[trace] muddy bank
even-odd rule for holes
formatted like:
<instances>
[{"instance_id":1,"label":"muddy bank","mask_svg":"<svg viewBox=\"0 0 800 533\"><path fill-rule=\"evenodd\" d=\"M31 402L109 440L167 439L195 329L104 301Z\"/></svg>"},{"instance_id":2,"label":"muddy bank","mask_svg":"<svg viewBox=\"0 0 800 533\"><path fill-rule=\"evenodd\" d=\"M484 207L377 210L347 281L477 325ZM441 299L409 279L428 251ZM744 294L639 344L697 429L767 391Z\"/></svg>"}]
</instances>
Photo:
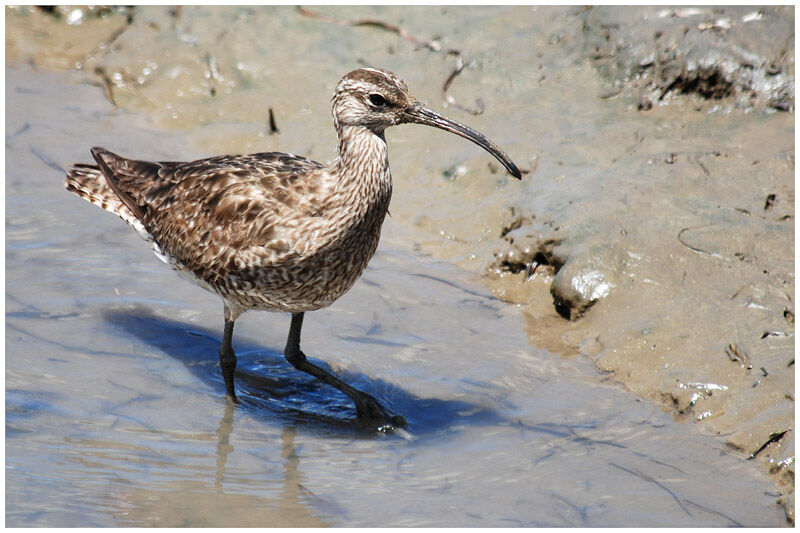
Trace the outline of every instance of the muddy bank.
<instances>
[{"instance_id":1,"label":"muddy bank","mask_svg":"<svg viewBox=\"0 0 800 533\"><path fill-rule=\"evenodd\" d=\"M790 111L794 109L794 9L790 6L768 7L738 6L690 7L673 8L639 8L601 7L593 9L586 17L583 32L586 39L587 54L610 86L606 97L624 92L623 98L635 98L638 109L649 109L655 105L661 105L676 97L689 94L726 106L732 105L745 111L772 109Z\"/></svg>"},{"instance_id":2,"label":"muddy bank","mask_svg":"<svg viewBox=\"0 0 800 533\"><path fill-rule=\"evenodd\" d=\"M566 159L539 171L538 199L531 195L514 205L502 233L508 246L500 251L492 268L501 279L495 290L521 305L528 319L528 332L533 344L586 354L639 395L673 406L679 417L696 420L731 446L761 461L776 478L789 519L793 521L794 443L794 116L769 110L793 110L794 68L793 9L603 9L587 12L582 30L589 60L602 76L595 103L615 116L604 118L598 147L581 145L550 155ZM619 89L608 92L609 82Z\"/></svg>"},{"instance_id":3,"label":"muddy bank","mask_svg":"<svg viewBox=\"0 0 800 533\"><path fill-rule=\"evenodd\" d=\"M736 97L712 101L676 96L684 87L659 70L647 75L662 84L644 86L648 94L670 88L649 110L637 110L641 95L612 81L628 82L641 74L598 64L594 45L627 39L627 30L664 22L650 10L628 9L624 19L615 11L574 8L316 8L311 15L294 9L171 9L155 7L101 12L66 10L60 17L30 9L7 10L7 59L74 71L99 87L118 110L146 112L154 124L181 132L200 154L278 150L304 154L321 161L334 158L328 97L341 74L360 65L380 66L399 72L428 104L482 131L506 149L527 172L523 184L513 183L474 146L440 137L441 133L405 127L388 132L396 191L392 204L393 223L407 226L418 250L478 272L493 272L489 282L498 294L521 307L530 343L557 353L584 353L639 396L672 405L681 418L694 419L746 456L754 454L774 472L793 516L793 329L794 134L792 114L735 111ZM770 109L770 97L755 96L748 103ZM608 38L587 30L608 27ZM747 21L747 29L772 19ZM628 64L643 64L634 54Z\"/></svg>"}]
</instances>

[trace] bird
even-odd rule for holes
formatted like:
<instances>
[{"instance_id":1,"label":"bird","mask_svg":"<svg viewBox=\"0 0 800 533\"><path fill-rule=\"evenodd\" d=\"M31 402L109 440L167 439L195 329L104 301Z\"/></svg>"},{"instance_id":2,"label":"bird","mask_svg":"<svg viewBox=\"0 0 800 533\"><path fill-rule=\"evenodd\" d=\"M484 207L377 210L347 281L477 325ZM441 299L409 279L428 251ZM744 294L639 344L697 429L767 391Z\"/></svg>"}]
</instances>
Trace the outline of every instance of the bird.
<instances>
[{"instance_id":1,"label":"bird","mask_svg":"<svg viewBox=\"0 0 800 533\"><path fill-rule=\"evenodd\" d=\"M349 290L360 276L376 250L393 191L385 130L393 125L420 124L444 130L470 140L494 156L514 178L521 179L521 171L503 150L483 135L424 106L411 95L405 81L391 71L374 68L359 68L342 76L331 99L333 120L338 140L338 157L327 166L298 155L275 152L219 156L187 162L152 162L128 159L100 147L91 148L94 164L75 163L66 173L66 189L123 219L137 233L152 244L154 254L184 277L222 298L224 313L223 336L219 351L219 362L228 400L239 404L234 382L237 361L232 342L235 320L246 311L262 310L292 314L284 356L290 364L346 394L355 404L357 421L384 432L408 427L404 416L388 411L372 396L349 385L338 376L311 362L299 347L304 313L327 307Z\"/></svg>"}]
</instances>

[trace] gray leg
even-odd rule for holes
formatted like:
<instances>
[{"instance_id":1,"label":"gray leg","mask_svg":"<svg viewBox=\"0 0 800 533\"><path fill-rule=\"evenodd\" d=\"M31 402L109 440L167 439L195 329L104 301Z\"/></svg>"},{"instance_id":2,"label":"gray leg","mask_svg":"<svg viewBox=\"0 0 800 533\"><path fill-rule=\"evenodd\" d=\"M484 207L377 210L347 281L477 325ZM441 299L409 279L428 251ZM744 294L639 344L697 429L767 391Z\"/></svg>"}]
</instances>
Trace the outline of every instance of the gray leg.
<instances>
[{"instance_id":1,"label":"gray leg","mask_svg":"<svg viewBox=\"0 0 800 533\"><path fill-rule=\"evenodd\" d=\"M289 335L284 355L288 361L297 369L303 371L340 390L354 401L357 411L358 418L368 423L382 427L386 425L403 428L408 427L405 419L399 415L392 415L387 411L371 396L352 387L328 372L307 360L306 356L300 349L300 336L304 313L292 313L292 318Z\"/></svg>"},{"instance_id":2,"label":"gray leg","mask_svg":"<svg viewBox=\"0 0 800 533\"><path fill-rule=\"evenodd\" d=\"M219 352L220 360L220 365L225 383L227 396L233 403L240 403L235 393L234 380L234 373L237 362L235 354L232 348L232 338L234 321L226 319L224 327L224 335Z\"/></svg>"}]
</instances>

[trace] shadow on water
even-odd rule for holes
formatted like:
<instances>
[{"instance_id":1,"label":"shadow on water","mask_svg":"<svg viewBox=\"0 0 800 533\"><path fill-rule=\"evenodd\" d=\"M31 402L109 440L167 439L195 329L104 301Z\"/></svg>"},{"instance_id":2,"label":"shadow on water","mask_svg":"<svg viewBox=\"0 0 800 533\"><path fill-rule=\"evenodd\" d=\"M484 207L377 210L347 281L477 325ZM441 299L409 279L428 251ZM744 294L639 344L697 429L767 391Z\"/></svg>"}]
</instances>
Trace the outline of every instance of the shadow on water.
<instances>
[{"instance_id":1,"label":"shadow on water","mask_svg":"<svg viewBox=\"0 0 800 533\"><path fill-rule=\"evenodd\" d=\"M235 338L234 343L238 361L236 372L237 393L241 402L238 408L253 416L294 426L316 429L329 433L344 433L371 436L377 433L362 428L355 418L355 409L350 399L341 392L294 368L285 359L281 352ZM157 316L149 308L140 305L133 308L107 308L102 315L107 322L178 360L203 381L222 394L224 386L217 359L221 338L207 329L201 329L191 324ZM492 409L462 401L420 398L392 384L357 373L336 372L346 382L374 396L391 411L402 414L408 422L410 432L415 435L429 434L460 425L479 425L496 424L501 418ZM317 364L330 371L329 365L323 361L309 357Z\"/></svg>"}]
</instances>

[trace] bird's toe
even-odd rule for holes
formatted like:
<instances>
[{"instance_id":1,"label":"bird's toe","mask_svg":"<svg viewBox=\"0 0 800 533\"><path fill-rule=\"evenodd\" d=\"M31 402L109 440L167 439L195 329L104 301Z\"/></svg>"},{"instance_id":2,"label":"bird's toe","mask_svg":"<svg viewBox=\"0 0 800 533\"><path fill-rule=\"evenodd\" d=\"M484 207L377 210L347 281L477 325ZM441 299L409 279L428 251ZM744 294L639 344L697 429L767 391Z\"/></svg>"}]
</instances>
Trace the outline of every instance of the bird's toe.
<instances>
[{"instance_id":1,"label":"bird's toe","mask_svg":"<svg viewBox=\"0 0 800 533\"><path fill-rule=\"evenodd\" d=\"M397 429L406 429L408 426L407 422L403 416L390 413L376 400L370 396L365 396L362 400L356 403L357 415L360 422L381 432L390 433Z\"/></svg>"}]
</instances>

